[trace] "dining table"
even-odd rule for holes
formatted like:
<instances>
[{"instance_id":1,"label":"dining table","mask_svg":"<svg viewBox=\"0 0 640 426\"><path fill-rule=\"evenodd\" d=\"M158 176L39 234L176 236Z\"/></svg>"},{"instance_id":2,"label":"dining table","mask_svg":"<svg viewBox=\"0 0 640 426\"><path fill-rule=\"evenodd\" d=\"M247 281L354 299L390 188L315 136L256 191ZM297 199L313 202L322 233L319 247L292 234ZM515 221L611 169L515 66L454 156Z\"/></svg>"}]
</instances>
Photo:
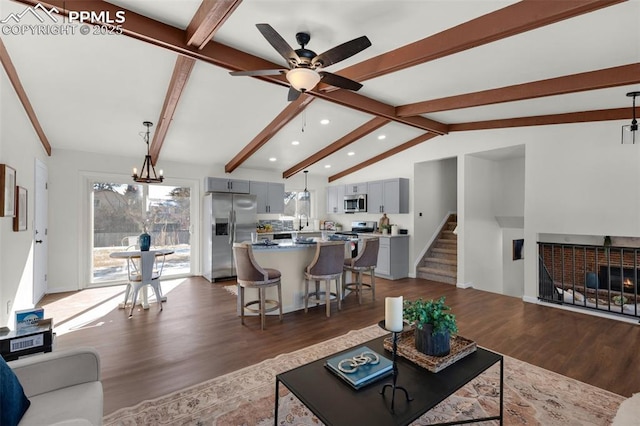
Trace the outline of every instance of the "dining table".
<instances>
[{"instance_id":1,"label":"dining table","mask_svg":"<svg viewBox=\"0 0 640 426\"><path fill-rule=\"evenodd\" d=\"M142 251L138 250L127 250L123 251L119 251L110 253L109 257L113 258L126 259L128 263L130 261L135 261L140 259ZM173 249L150 249L149 252L153 253L156 257L165 256L175 253ZM148 286L144 286L142 289L142 300L141 305L143 309L149 309L148 296L147 290ZM167 297L161 292L162 296L160 302L167 302ZM119 304L120 309L125 309L126 300Z\"/></svg>"}]
</instances>

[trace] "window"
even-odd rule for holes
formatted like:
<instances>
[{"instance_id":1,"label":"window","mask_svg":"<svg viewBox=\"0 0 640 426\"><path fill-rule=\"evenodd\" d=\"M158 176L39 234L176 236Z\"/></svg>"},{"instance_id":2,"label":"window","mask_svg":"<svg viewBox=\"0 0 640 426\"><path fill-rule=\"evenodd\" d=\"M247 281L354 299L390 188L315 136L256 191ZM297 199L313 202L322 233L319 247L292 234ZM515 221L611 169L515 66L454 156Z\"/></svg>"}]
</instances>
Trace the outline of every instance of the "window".
<instances>
[{"instance_id":1,"label":"window","mask_svg":"<svg viewBox=\"0 0 640 426\"><path fill-rule=\"evenodd\" d=\"M126 267L122 259L114 259L109 257L110 252L136 248L137 236L146 230L151 236L152 248L169 248L175 251L173 255L167 256L162 276L185 275L191 272L191 237L190 233L191 217L191 191L189 187L158 185L125 184L94 181L91 186L92 212L92 230L91 283L111 283L126 280Z\"/></svg>"},{"instance_id":2,"label":"window","mask_svg":"<svg viewBox=\"0 0 640 426\"><path fill-rule=\"evenodd\" d=\"M311 217L312 207L311 209L312 196L309 191L297 191L285 192L284 205L285 203L284 213L281 218L284 220L294 220L307 219Z\"/></svg>"}]
</instances>

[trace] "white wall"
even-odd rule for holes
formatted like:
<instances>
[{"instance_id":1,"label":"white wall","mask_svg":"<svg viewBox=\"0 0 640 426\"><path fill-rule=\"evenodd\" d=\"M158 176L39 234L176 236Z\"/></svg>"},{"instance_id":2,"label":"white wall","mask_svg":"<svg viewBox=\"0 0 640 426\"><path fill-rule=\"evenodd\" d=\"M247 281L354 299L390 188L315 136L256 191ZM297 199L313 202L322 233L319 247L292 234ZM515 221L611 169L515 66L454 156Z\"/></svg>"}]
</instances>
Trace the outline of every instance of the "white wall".
<instances>
[{"instance_id":1,"label":"white wall","mask_svg":"<svg viewBox=\"0 0 640 426\"><path fill-rule=\"evenodd\" d=\"M0 133L0 163L8 165L16 169L16 183L28 190L28 222L27 231L13 232L13 217L0 217L0 326L7 325L12 327L14 320L14 310L32 307L33 289L33 238L35 158L41 159L46 165L47 159L46 153L12 87L4 72L0 72Z\"/></svg>"}]
</instances>

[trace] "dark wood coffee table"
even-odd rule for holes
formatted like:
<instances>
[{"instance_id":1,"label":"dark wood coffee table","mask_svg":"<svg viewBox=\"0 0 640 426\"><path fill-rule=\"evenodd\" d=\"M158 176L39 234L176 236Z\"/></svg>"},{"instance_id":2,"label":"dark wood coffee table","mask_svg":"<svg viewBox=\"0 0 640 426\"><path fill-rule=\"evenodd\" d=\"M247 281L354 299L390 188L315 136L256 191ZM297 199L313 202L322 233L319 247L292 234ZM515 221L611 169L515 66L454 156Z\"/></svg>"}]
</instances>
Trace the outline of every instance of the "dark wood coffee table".
<instances>
[{"instance_id":1,"label":"dark wood coffee table","mask_svg":"<svg viewBox=\"0 0 640 426\"><path fill-rule=\"evenodd\" d=\"M438 373L433 373L403 358L398 357L398 385L406 388L413 401L407 402L403 392L396 392L394 412L390 410L391 392L380 394L383 385L391 381L390 377L383 379L358 390L353 389L334 375L324 366L326 359L335 356L334 354L286 372L276 375L275 415L275 425L278 421L279 384L283 384L326 425L344 426L363 425L408 425L495 364L500 362L500 412L494 416L467 420L462 423L471 423L498 419L503 424L503 377L504 371L503 356L479 347L475 352L456 362ZM391 354L383 348L384 336L357 346L365 346L391 359ZM451 422L438 425L459 424L461 422Z\"/></svg>"}]
</instances>

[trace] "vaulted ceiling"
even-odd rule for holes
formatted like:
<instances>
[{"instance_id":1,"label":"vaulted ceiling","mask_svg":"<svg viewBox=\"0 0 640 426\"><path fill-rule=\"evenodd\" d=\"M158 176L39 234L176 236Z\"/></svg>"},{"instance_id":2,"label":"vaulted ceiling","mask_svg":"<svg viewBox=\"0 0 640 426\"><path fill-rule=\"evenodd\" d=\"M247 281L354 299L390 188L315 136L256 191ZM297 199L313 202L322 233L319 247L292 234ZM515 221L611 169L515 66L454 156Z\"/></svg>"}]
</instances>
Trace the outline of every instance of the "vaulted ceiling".
<instances>
[{"instance_id":1,"label":"vaulted ceiling","mask_svg":"<svg viewBox=\"0 0 640 426\"><path fill-rule=\"evenodd\" d=\"M610 120L613 127L631 119L631 102L625 93L640 90L640 0L427 0L423 1L323 0L162 0L64 1L0 0L0 59L45 148L50 153L59 148L140 158L144 148L140 135L145 120L154 121L151 152L154 159L219 166L229 173L241 167L278 171L285 179L305 169L333 181L365 167L379 167L389 156L454 132ZM287 102L288 84L283 75L252 77L229 76L229 71L283 68L286 62L256 29L257 23L268 23L295 49L297 31L308 31L312 37L307 47L318 53L365 34L373 46L326 69L364 84L357 93L322 84L293 102ZM81 34L77 21L75 34L32 34L26 24L41 25L36 16L22 12L39 4L68 16L69 12L90 11L113 18L124 11L124 21L113 35L94 26L88 34Z\"/></svg>"}]
</instances>

